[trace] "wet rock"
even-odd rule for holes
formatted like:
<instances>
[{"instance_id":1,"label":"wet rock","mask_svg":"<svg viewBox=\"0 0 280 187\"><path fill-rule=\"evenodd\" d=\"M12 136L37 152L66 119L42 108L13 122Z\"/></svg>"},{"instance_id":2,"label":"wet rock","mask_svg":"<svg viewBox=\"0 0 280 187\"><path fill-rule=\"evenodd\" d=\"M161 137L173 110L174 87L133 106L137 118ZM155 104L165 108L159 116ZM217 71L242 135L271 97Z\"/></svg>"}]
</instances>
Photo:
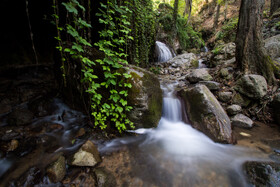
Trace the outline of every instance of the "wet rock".
<instances>
[{"instance_id":1,"label":"wet rock","mask_svg":"<svg viewBox=\"0 0 280 187\"><path fill-rule=\"evenodd\" d=\"M14 151L16 148L17 150L17 148L19 144L18 140L12 140L10 143L8 150L9 151Z\"/></svg>"},{"instance_id":2,"label":"wet rock","mask_svg":"<svg viewBox=\"0 0 280 187\"><path fill-rule=\"evenodd\" d=\"M196 83L200 81L211 81L213 79L211 75L208 73L208 69L207 68L204 68L200 69L196 69L190 70L186 77L187 80L191 83Z\"/></svg>"},{"instance_id":3,"label":"wet rock","mask_svg":"<svg viewBox=\"0 0 280 187\"><path fill-rule=\"evenodd\" d=\"M277 93L273 99L272 105L273 111L273 115L276 122L276 123L280 125L280 93L278 93L278 95Z\"/></svg>"},{"instance_id":4,"label":"wet rock","mask_svg":"<svg viewBox=\"0 0 280 187\"><path fill-rule=\"evenodd\" d=\"M56 111L58 107L54 104L53 100L46 97L41 97L33 101L28 104L28 107L36 116L41 117L45 116L50 115L55 111Z\"/></svg>"},{"instance_id":5,"label":"wet rock","mask_svg":"<svg viewBox=\"0 0 280 187\"><path fill-rule=\"evenodd\" d=\"M179 94L183 99L187 107L187 111L189 119L193 127L201 131L212 139L217 142L228 143L233 143L233 139L230 120L226 113L220 104L215 97L206 86L202 85L196 85L195 87L189 88L185 90L180 90Z\"/></svg>"},{"instance_id":6,"label":"wet rock","mask_svg":"<svg viewBox=\"0 0 280 187\"><path fill-rule=\"evenodd\" d=\"M232 116L237 114L241 112L242 110L241 106L237 105L232 105L228 106L226 110L229 115Z\"/></svg>"},{"instance_id":7,"label":"wet rock","mask_svg":"<svg viewBox=\"0 0 280 187\"><path fill-rule=\"evenodd\" d=\"M280 57L280 34L275 36L274 36L270 38L267 38L265 41L265 47L267 51L272 59L276 59L276 58Z\"/></svg>"},{"instance_id":8,"label":"wet rock","mask_svg":"<svg viewBox=\"0 0 280 187\"><path fill-rule=\"evenodd\" d=\"M231 119L232 121L232 125L235 126L241 127L244 128L252 128L253 126L253 121L248 117L242 114L238 114L236 115Z\"/></svg>"},{"instance_id":9,"label":"wet rock","mask_svg":"<svg viewBox=\"0 0 280 187\"><path fill-rule=\"evenodd\" d=\"M267 83L264 77L259 75L258 75L248 74L250 75L245 75L239 79L236 83L236 85L234 88L234 89L248 97L254 99L259 99L266 95L267 91Z\"/></svg>"},{"instance_id":10,"label":"wet rock","mask_svg":"<svg viewBox=\"0 0 280 187\"><path fill-rule=\"evenodd\" d=\"M247 98L248 97L242 95L238 93L237 93L233 96L232 103L235 104L239 105L243 107L247 107L251 102L251 100Z\"/></svg>"},{"instance_id":11,"label":"wet rock","mask_svg":"<svg viewBox=\"0 0 280 187\"><path fill-rule=\"evenodd\" d=\"M97 180L97 186L99 187L116 186L116 182L114 176L111 174L104 168L98 168L94 169L94 170Z\"/></svg>"},{"instance_id":12,"label":"wet rock","mask_svg":"<svg viewBox=\"0 0 280 187\"><path fill-rule=\"evenodd\" d=\"M197 68L198 66L198 60L195 54L191 53L183 53L185 54L179 55L175 57L169 61L167 63L171 65L171 67L175 68L186 69L193 67L193 68Z\"/></svg>"},{"instance_id":13,"label":"wet rock","mask_svg":"<svg viewBox=\"0 0 280 187\"><path fill-rule=\"evenodd\" d=\"M65 185L63 186L84 187L93 187L97 186L96 179L96 178L93 173L89 170L85 170L87 171L81 171L78 173L74 172L76 173L70 178L66 178L62 183Z\"/></svg>"},{"instance_id":14,"label":"wet rock","mask_svg":"<svg viewBox=\"0 0 280 187\"><path fill-rule=\"evenodd\" d=\"M80 149L72 156L70 163L71 165L80 166L94 166L100 162L101 162L101 159L98 151L96 147L92 142L88 140L88 141L84 143Z\"/></svg>"},{"instance_id":15,"label":"wet rock","mask_svg":"<svg viewBox=\"0 0 280 187\"><path fill-rule=\"evenodd\" d=\"M84 128L83 128L79 129L79 130L76 135L75 137L77 137L75 138L79 137L83 136L86 132Z\"/></svg>"},{"instance_id":16,"label":"wet rock","mask_svg":"<svg viewBox=\"0 0 280 187\"><path fill-rule=\"evenodd\" d=\"M65 158L62 156L60 156L57 161L55 161L52 165L47 168L47 174L50 180L54 183L61 182L64 177L66 173L66 167Z\"/></svg>"},{"instance_id":17,"label":"wet rock","mask_svg":"<svg viewBox=\"0 0 280 187\"><path fill-rule=\"evenodd\" d=\"M26 109L16 109L11 112L11 113L8 117L8 124L10 125L14 125L19 126L29 124L32 122L33 118L33 116L34 116L32 112Z\"/></svg>"},{"instance_id":18,"label":"wet rock","mask_svg":"<svg viewBox=\"0 0 280 187\"><path fill-rule=\"evenodd\" d=\"M244 165L244 169L248 179L249 183L253 186L279 186L280 172L280 165L279 163L265 162L246 162Z\"/></svg>"},{"instance_id":19,"label":"wet rock","mask_svg":"<svg viewBox=\"0 0 280 187\"><path fill-rule=\"evenodd\" d=\"M220 83L213 81L199 81L199 84L202 84L208 87L208 89L212 91L216 91L220 89Z\"/></svg>"},{"instance_id":20,"label":"wet rock","mask_svg":"<svg viewBox=\"0 0 280 187\"><path fill-rule=\"evenodd\" d=\"M129 80L133 87L129 90L127 99L128 101L128 105L133 106L133 109L129 112L128 117L134 124L136 128L147 128L156 127L161 117L162 105L162 92L158 78L153 74L141 68L133 66L129 66L129 70L125 70L133 77Z\"/></svg>"},{"instance_id":21,"label":"wet rock","mask_svg":"<svg viewBox=\"0 0 280 187\"><path fill-rule=\"evenodd\" d=\"M223 102L227 102L231 100L233 94L231 93L233 92L219 92L218 95L219 100Z\"/></svg>"},{"instance_id":22,"label":"wet rock","mask_svg":"<svg viewBox=\"0 0 280 187\"><path fill-rule=\"evenodd\" d=\"M228 76L229 74L229 72L227 68L222 68L219 73L220 73L220 76L224 78Z\"/></svg>"}]
</instances>

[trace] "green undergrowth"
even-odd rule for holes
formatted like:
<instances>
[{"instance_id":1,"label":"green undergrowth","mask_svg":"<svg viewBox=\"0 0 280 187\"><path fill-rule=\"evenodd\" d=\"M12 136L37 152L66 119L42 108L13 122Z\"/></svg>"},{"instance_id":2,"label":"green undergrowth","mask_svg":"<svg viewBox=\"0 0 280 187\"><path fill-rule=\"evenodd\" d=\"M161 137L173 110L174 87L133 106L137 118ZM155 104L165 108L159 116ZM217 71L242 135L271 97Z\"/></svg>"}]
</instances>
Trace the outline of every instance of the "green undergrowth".
<instances>
[{"instance_id":1,"label":"green undergrowth","mask_svg":"<svg viewBox=\"0 0 280 187\"><path fill-rule=\"evenodd\" d=\"M229 21L224 24L219 32L217 32L216 36L216 40L222 40L228 43L229 42L234 42L236 37L237 28L238 24L238 17L234 17L236 18L231 18Z\"/></svg>"}]
</instances>

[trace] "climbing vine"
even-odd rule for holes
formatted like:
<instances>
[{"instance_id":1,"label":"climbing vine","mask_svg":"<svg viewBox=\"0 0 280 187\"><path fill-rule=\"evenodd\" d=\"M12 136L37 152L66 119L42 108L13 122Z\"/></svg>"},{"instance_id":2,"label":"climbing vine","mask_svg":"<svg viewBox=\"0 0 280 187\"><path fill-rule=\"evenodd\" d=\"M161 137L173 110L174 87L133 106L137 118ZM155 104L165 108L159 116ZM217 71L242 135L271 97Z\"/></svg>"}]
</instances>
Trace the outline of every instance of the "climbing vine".
<instances>
[{"instance_id":1,"label":"climbing vine","mask_svg":"<svg viewBox=\"0 0 280 187\"><path fill-rule=\"evenodd\" d=\"M92 27L85 19L86 8L76 0L70 0L61 4L67 10L67 21L65 25L60 26L59 7L56 0L53 1L55 23L57 30L57 36L55 37L58 42L57 48L61 56L63 74L65 78L65 67L64 63L67 62L67 57L69 56L76 61L81 62L81 70L83 74L82 82L87 85L86 91L91 97L91 113L94 119L94 125L104 129L111 123L114 123L117 129L121 132L129 127L134 128L133 123L127 118L127 114L132 108L127 102L128 89L132 87L128 81L130 75L119 70L127 63L128 51L127 43L134 38L129 35L130 31L128 18L131 13L128 7L128 2L124 1L119 5L116 0L108 0L104 3L101 2L101 6L100 11L97 15L100 23L104 25L104 29L100 33L100 40L93 45L98 47L100 51L104 52L105 57L94 61L90 59L86 49L93 47L89 40L90 34L85 33ZM66 33L65 41L61 38L61 32Z\"/></svg>"}]
</instances>

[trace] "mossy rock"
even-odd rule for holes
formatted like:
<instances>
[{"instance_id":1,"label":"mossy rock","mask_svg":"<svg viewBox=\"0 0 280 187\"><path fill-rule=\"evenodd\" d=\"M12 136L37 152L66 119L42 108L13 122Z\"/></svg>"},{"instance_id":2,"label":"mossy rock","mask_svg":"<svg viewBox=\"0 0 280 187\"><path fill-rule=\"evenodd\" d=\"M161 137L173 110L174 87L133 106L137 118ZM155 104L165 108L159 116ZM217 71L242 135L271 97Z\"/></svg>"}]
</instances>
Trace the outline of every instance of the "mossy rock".
<instances>
[{"instance_id":1,"label":"mossy rock","mask_svg":"<svg viewBox=\"0 0 280 187\"><path fill-rule=\"evenodd\" d=\"M133 66L129 66L126 71L132 76L130 80L132 87L128 93L128 105L133 106L133 110L129 112L128 117L134 124L136 128L149 128L156 127L161 117L162 107L162 92L158 78L153 74L141 68Z\"/></svg>"}]
</instances>

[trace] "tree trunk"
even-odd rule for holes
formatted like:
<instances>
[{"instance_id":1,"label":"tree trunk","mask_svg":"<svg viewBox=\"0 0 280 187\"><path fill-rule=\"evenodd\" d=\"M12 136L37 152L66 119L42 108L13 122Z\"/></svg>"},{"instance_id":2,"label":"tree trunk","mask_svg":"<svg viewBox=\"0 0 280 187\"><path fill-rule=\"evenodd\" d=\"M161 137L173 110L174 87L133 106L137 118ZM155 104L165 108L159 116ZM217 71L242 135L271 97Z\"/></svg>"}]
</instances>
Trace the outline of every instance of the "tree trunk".
<instances>
[{"instance_id":1,"label":"tree trunk","mask_svg":"<svg viewBox=\"0 0 280 187\"><path fill-rule=\"evenodd\" d=\"M174 3L173 19L172 34L172 39L175 39L177 35L177 31L176 26L178 11L178 6L179 0L175 0Z\"/></svg>"},{"instance_id":2,"label":"tree trunk","mask_svg":"<svg viewBox=\"0 0 280 187\"><path fill-rule=\"evenodd\" d=\"M220 3L219 5L218 0L216 0L217 4L217 8L216 15L214 21L213 29L217 29L218 25L219 18L220 12Z\"/></svg>"},{"instance_id":3,"label":"tree trunk","mask_svg":"<svg viewBox=\"0 0 280 187\"><path fill-rule=\"evenodd\" d=\"M262 14L265 0L242 0L241 3L239 18L238 29L236 39L236 57L237 63L239 67L245 74L259 74L265 77L269 84L275 84L275 79L273 69L274 68L273 63L269 56L264 48L262 33Z\"/></svg>"},{"instance_id":4,"label":"tree trunk","mask_svg":"<svg viewBox=\"0 0 280 187\"><path fill-rule=\"evenodd\" d=\"M280 8L280 0L271 0L271 6L270 11L270 15L273 15L274 12Z\"/></svg>"},{"instance_id":5,"label":"tree trunk","mask_svg":"<svg viewBox=\"0 0 280 187\"><path fill-rule=\"evenodd\" d=\"M228 2L229 1L225 0L225 4L224 15L224 20L226 23L227 19L227 12Z\"/></svg>"}]
</instances>

